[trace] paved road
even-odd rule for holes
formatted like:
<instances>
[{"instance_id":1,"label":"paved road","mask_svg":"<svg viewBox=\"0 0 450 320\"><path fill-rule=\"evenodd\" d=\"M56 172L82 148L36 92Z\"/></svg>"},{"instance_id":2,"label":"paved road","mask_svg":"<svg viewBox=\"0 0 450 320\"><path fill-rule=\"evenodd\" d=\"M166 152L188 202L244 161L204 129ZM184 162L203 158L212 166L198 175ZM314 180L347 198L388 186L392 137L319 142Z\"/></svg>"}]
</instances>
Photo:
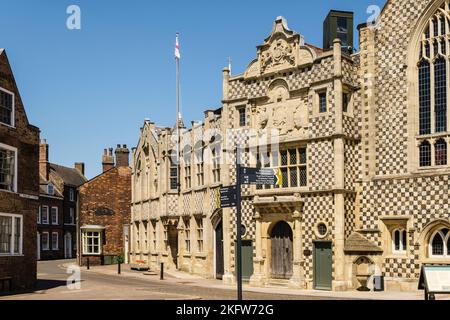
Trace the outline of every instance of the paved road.
<instances>
[{"instance_id":1,"label":"paved road","mask_svg":"<svg viewBox=\"0 0 450 320\"><path fill-rule=\"evenodd\" d=\"M67 264L68 261L38 262L38 285L35 291L0 297L0 300L4 299L23 300L196 300L200 299L217 300L233 300L236 296L235 290L199 287L188 280L179 280L161 281L156 277L143 280L115 275L107 275L98 273L81 271L81 290L69 290L66 285L67 278L66 269L62 268L62 264ZM285 295L250 292L244 292L244 299L249 300L314 300L320 298L292 295Z\"/></svg>"}]
</instances>

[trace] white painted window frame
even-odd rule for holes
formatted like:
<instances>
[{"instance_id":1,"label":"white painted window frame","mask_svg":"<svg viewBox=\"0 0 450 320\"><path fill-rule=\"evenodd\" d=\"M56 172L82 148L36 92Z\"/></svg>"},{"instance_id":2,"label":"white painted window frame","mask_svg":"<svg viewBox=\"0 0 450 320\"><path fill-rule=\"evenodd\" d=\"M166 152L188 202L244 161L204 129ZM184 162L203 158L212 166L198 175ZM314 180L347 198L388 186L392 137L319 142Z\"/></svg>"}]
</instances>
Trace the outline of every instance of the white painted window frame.
<instances>
[{"instance_id":1,"label":"white painted window frame","mask_svg":"<svg viewBox=\"0 0 450 320\"><path fill-rule=\"evenodd\" d=\"M392 252L395 254L401 254L403 255L407 253L407 246L408 246L407 241L409 239L406 239L406 246L404 249L403 246L403 235L406 230L407 229L401 228L395 228L392 232L391 236L392 238ZM398 250L396 250L395 239L395 234L398 230L400 234L399 240L400 242L400 249Z\"/></svg>"},{"instance_id":2,"label":"white painted window frame","mask_svg":"<svg viewBox=\"0 0 450 320\"><path fill-rule=\"evenodd\" d=\"M40 224L41 224L41 206L39 206L38 211L37 223Z\"/></svg>"},{"instance_id":3,"label":"white painted window frame","mask_svg":"<svg viewBox=\"0 0 450 320\"><path fill-rule=\"evenodd\" d=\"M50 249L50 236L49 232L42 232L41 237L41 242L42 250L45 251L49 251ZM46 243L42 240L44 239L44 235L46 235L47 242Z\"/></svg>"},{"instance_id":4,"label":"white painted window frame","mask_svg":"<svg viewBox=\"0 0 450 320\"><path fill-rule=\"evenodd\" d=\"M450 237L450 230L445 237L444 235L443 237L442 230L446 228L442 228L434 232L430 238L428 247L429 255L430 258L441 259L449 259L450 255L448 255L448 248L447 243L448 245L448 240ZM434 255L433 252L432 244L434 239L438 234L443 240L443 250L444 254L442 255Z\"/></svg>"},{"instance_id":5,"label":"white painted window frame","mask_svg":"<svg viewBox=\"0 0 450 320\"><path fill-rule=\"evenodd\" d=\"M69 223L70 225L74 225L75 223L75 210L72 206L70 209L69 207L69 217L70 221Z\"/></svg>"},{"instance_id":6,"label":"white painted window frame","mask_svg":"<svg viewBox=\"0 0 450 320\"><path fill-rule=\"evenodd\" d=\"M0 190L0 192L6 192L17 193L18 189L17 187L18 171L18 149L9 145L8 145L1 143L0 144L0 149L3 149L14 152L14 174L13 189L12 191L6 190Z\"/></svg>"},{"instance_id":7,"label":"white painted window frame","mask_svg":"<svg viewBox=\"0 0 450 320\"><path fill-rule=\"evenodd\" d=\"M50 182L47 186L47 193L52 196L54 196L55 192L54 193L55 189L55 188L53 184L51 183ZM50 192L50 187L52 190L52 192Z\"/></svg>"},{"instance_id":8,"label":"white painted window frame","mask_svg":"<svg viewBox=\"0 0 450 320\"><path fill-rule=\"evenodd\" d=\"M82 230L82 247L83 255L88 256L97 256L102 254L102 230L94 229L84 229L86 230ZM87 252L87 232L96 233L99 235L95 237L99 239L99 251L96 253L91 252Z\"/></svg>"},{"instance_id":9,"label":"white painted window frame","mask_svg":"<svg viewBox=\"0 0 450 320\"><path fill-rule=\"evenodd\" d=\"M52 244L52 251L58 251L59 249L59 233L57 232L52 232L51 242ZM56 234L56 247L53 246L54 240L53 242L54 238L53 237L55 236Z\"/></svg>"},{"instance_id":10,"label":"white painted window frame","mask_svg":"<svg viewBox=\"0 0 450 320\"><path fill-rule=\"evenodd\" d=\"M4 213L0 213L0 216L9 217L12 219L12 231L10 239L11 244L10 247L10 253L0 253L0 257L17 256L22 256L23 254L23 216L21 215ZM15 227L16 222L16 218L20 218L20 231L19 248L19 252L15 254L15 239L16 225Z\"/></svg>"},{"instance_id":11,"label":"white painted window frame","mask_svg":"<svg viewBox=\"0 0 450 320\"><path fill-rule=\"evenodd\" d=\"M51 223L53 225L59 225L59 209L60 208L52 206L54 207L51 207L50 211ZM56 221L53 221L53 210L56 209Z\"/></svg>"},{"instance_id":12,"label":"white painted window frame","mask_svg":"<svg viewBox=\"0 0 450 320\"><path fill-rule=\"evenodd\" d=\"M7 124L2 122L0 122L0 125L7 126L5 127L15 128L15 115L16 103L15 98L16 98L14 93L1 87L0 86L0 91L2 91L8 94L12 95L12 111L11 120L11 124Z\"/></svg>"},{"instance_id":13,"label":"white painted window frame","mask_svg":"<svg viewBox=\"0 0 450 320\"><path fill-rule=\"evenodd\" d=\"M44 214L45 212L46 211L46 215L42 215L41 216L41 224L48 225L49 225L50 221L50 210L49 206L44 205L43 204L42 209L44 208L48 208L46 209L48 210L42 210L41 213ZM44 221L43 217L45 216L46 217L46 221Z\"/></svg>"}]
</instances>

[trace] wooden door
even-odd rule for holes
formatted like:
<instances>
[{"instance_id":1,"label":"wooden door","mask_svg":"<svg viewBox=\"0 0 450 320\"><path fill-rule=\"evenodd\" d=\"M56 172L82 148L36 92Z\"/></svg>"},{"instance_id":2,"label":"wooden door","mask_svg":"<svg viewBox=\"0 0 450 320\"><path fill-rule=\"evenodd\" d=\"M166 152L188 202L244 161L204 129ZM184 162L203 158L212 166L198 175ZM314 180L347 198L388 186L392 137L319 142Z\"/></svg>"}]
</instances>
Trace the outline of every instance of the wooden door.
<instances>
[{"instance_id":1,"label":"wooden door","mask_svg":"<svg viewBox=\"0 0 450 320\"><path fill-rule=\"evenodd\" d=\"M276 279L290 279L293 274L293 235L291 227L285 222L280 222L272 229L271 240L271 257L272 277Z\"/></svg>"},{"instance_id":2,"label":"wooden door","mask_svg":"<svg viewBox=\"0 0 450 320\"><path fill-rule=\"evenodd\" d=\"M314 257L313 261L314 265L314 289L319 290L332 290L332 242L314 242Z\"/></svg>"},{"instance_id":3,"label":"wooden door","mask_svg":"<svg viewBox=\"0 0 450 320\"><path fill-rule=\"evenodd\" d=\"M169 226L168 229L168 242L170 250L172 260L176 268L178 268L178 231L176 227L174 226Z\"/></svg>"},{"instance_id":4,"label":"wooden door","mask_svg":"<svg viewBox=\"0 0 450 320\"><path fill-rule=\"evenodd\" d=\"M222 279L224 274L224 262L223 241L223 225L222 221L221 221L215 230L215 251L216 275L216 279Z\"/></svg>"}]
</instances>

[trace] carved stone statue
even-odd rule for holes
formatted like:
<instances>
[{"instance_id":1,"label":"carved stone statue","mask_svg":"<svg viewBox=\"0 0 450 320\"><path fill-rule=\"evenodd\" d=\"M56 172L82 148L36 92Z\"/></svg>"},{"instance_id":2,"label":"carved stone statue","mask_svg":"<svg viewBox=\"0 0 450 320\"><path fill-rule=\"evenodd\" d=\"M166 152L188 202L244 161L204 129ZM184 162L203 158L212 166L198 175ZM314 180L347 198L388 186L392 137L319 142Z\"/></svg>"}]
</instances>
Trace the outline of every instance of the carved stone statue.
<instances>
[{"instance_id":1,"label":"carved stone statue","mask_svg":"<svg viewBox=\"0 0 450 320\"><path fill-rule=\"evenodd\" d=\"M262 107L260 111L259 110L258 118L258 122L261 129L265 129L268 124L269 119L269 115L267 110L266 107Z\"/></svg>"}]
</instances>

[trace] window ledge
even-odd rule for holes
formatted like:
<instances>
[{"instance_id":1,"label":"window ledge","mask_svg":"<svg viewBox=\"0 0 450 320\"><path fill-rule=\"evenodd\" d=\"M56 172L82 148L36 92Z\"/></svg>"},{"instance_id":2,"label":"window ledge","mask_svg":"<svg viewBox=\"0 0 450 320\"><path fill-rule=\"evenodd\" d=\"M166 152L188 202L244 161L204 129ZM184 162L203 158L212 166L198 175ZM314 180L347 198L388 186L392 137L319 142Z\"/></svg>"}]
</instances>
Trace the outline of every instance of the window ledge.
<instances>
[{"instance_id":1,"label":"window ledge","mask_svg":"<svg viewBox=\"0 0 450 320\"><path fill-rule=\"evenodd\" d=\"M207 256L207 254L205 253L196 253L195 256L197 258L206 258Z\"/></svg>"},{"instance_id":2,"label":"window ledge","mask_svg":"<svg viewBox=\"0 0 450 320\"><path fill-rule=\"evenodd\" d=\"M0 122L0 125L4 126L11 129L17 129L15 125L11 125L6 123Z\"/></svg>"},{"instance_id":3,"label":"window ledge","mask_svg":"<svg viewBox=\"0 0 450 320\"><path fill-rule=\"evenodd\" d=\"M441 257L443 258L435 257L434 257L423 259L422 264L436 264L449 263L450 261L450 256L446 256L448 257Z\"/></svg>"},{"instance_id":4,"label":"window ledge","mask_svg":"<svg viewBox=\"0 0 450 320\"><path fill-rule=\"evenodd\" d=\"M406 252L404 253L392 253L384 257L386 259L405 259L409 258L409 257Z\"/></svg>"},{"instance_id":5,"label":"window ledge","mask_svg":"<svg viewBox=\"0 0 450 320\"><path fill-rule=\"evenodd\" d=\"M0 193L1 192L12 194L18 194L18 192L16 191L10 191L8 190L0 189Z\"/></svg>"},{"instance_id":6,"label":"window ledge","mask_svg":"<svg viewBox=\"0 0 450 320\"><path fill-rule=\"evenodd\" d=\"M22 254L0 254L0 258L7 257L13 257L11 258L18 257L23 257L26 255Z\"/></svg>"}]
</instances>

